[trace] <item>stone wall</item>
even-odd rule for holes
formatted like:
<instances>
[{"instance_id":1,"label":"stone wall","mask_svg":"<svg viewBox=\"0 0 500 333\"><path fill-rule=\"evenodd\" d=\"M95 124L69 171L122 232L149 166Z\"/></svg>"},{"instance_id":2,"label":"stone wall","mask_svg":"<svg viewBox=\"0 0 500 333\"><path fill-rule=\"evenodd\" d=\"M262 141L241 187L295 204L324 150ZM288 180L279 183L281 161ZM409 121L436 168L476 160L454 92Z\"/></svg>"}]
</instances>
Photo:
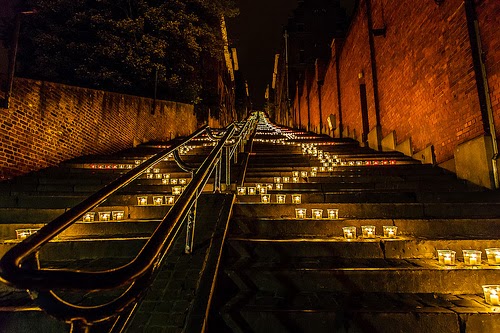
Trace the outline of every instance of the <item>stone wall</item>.
<instances>
[{"instance_id":1,"label":"stone wall","mask_svg":"<svg viewBox=\"0 0 500 333\"><path fill-rule=\"evenodd\" d=\"M156 101L155 111L151 99L76 87L54 83L17 78L14 83L13 92L9 109L0 108L0 179L4 179L57 164L68 159L89 154L106 154L130 147L138 143L157 140L162 141L179 136L187 135L196 130L198 126L192 105L166 101Z\"/></svg>"}]
</instances>

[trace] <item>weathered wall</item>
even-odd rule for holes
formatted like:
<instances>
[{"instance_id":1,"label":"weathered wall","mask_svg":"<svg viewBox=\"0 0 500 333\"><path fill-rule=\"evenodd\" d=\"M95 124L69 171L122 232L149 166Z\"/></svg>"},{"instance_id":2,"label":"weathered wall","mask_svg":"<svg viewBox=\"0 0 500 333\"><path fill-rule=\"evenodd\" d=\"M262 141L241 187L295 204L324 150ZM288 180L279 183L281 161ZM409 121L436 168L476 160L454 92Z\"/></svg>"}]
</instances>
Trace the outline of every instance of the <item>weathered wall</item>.
<instances>
[{"instance_id":1,"label":"weathered wall","mask_svg":"<svg viewBox=\"0 0 500 333\"><path fill-rule=\"evenodd\" d=\"M414 152L433 145L437 164L454 158L454 149L461 144L484 134L484 125L480 107L464 0L447 0L438 6L434 1L420 0L360 0L349 31L338 53L342 119L345 135L361 140L363 131L360 95L360 84L366 84L368 115L368 127L371 132L377 125L375 97L377 86L378 92L381 138L395 131L397 144L411 138ZM500 12L500 2L495 0L476 0L476 7L493 112L495 120L496 132L500 135L500 36L498 32ZM329 114L339 115L336 88L335 56L328 65L322 92L323 122ZM374 48L370 48L369 38L368 9L371 5L372 29L386 28L385 36L372 34ZM316 103L311 103L311 129L317 128L319 110ZM305 105L303 93L295 104ZM376 82L372 71L372 65L376 68Z\"/></svg>"},{"instance_id":2,"label":"weathered wall","mask_svg":"<svg viewBox=\"0 0 500 333\"><path fill-rule=\"evenodd\" d=\"M0 180L56 164L71 158L88 154L109 153L133 146L134 142L145 142L155 140L167 140L174 137L192 133L198 126L192 105L165 101L157 101L155 111L153 115L153 100L139 97L106 92L46 82L23 79L15 79L10 109L0 108Z\"/></svg>"}]
</instances>

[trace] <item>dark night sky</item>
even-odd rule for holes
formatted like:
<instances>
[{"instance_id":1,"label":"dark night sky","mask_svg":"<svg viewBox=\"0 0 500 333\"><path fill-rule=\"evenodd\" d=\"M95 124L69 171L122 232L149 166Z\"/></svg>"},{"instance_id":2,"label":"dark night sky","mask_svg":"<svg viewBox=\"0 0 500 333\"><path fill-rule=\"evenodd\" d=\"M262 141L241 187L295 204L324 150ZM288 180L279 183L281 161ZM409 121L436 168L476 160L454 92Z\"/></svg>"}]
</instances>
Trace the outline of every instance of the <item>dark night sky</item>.
<instances>
[{"instance_id":1,"label":"dark night sky","mask_svg":"<svg viewBox=\"0 0 500 333\"><path fill-rule=\"evenodd\" d=\"M274 61L274 54L279 51L280 44L282 37L282 28L287 22L288 17L297 6L298 0L235 0L240 10L240 15L235 18L228 20L228 33L233 45L237 48L240 69L249 84L251 97L254 104L254 108L262 107L266 85L271 83ZM351 8L356 0L341 0L341 3L347 8Z\"/></svg>"}]
</instances>

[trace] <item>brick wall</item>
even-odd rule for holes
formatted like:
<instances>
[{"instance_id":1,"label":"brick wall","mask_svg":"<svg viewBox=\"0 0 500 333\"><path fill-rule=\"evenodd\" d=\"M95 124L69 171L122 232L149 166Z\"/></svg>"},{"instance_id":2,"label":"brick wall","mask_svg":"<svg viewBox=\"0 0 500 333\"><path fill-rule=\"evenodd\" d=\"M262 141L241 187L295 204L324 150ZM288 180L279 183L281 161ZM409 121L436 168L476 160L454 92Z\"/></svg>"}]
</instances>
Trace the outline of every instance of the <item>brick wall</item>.
<instances>
[{"instance_id":1,"label":"brick wall","mask_svg":"<svg viewBox=\"0 0 500 333\"><path fill-rule=\"evenodd\" d=\"M106 92L52 83L16 78L14 85L10 109L0 108L0 180L56 164L68 159L89 154L103 154L110 153L133 146L134 142L145 142L155 140L167 140L174 137L192 133L198 126L192 105L165 101L157 101L154 114L152 114L153 100L139 97Z\"/></svg>"},{"instance_id":2,"label":"brick wall","mask_svg":"<svg viewBox=\"0 0 500 333\"><path fill-rule=\"evenodd\" d=\"M378 86L380 121L383 137L395 130L398 144L411 137L415 152L430 145L434 145L437 163L453 159L454 149L460 144L484 134L466 17L464 0L448 0L439 6L428 0L370 0L373 29L386 28L386 36L374 36L374 49L370 50L368 22L367 0L360 0L348 33L338 54L342 113L344 133L359 140L363 131L360 95L360 84L366 84L369 131L377 126L374 86ZM490 93L496 125L496 132L500 134L500 38L498 32L500 12L500 2L493 0L477 0L476 5ZM329 114L338 115L335 56L328 65L322 92L323 110L323 122ZM317 103L311 103L311 129L317 128L318 112ZM373 53L378 81L373 82L371 51ZM304 105L305 93L296 104Z\"/></svg>"}]
</instances>

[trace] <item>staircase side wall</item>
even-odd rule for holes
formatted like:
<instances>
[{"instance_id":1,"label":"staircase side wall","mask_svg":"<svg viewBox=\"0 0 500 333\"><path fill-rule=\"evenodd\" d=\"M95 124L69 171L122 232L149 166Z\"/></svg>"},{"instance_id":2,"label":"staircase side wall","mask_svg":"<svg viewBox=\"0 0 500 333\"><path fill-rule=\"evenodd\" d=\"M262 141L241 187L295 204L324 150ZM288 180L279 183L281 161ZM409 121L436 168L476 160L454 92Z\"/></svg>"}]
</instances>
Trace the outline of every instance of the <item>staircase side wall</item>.
<instances>
[{"instance_id":1,"label":"staircase side wall","mask_svg":"<svg viewBox=\"0 0 500 333\"><path fill-rule=\"evenodd\" d=\"M16 78L14 85L10 109L0 109L0 179L5 179L53 165L75 157L91 154L106 154L130 147L137 143L168 140L175 137L192 133L198 127L193 105L166 101L156 101L156 106L153 112L154 101L150 99L47 82Z\"/></svg>"}]
</instances>

